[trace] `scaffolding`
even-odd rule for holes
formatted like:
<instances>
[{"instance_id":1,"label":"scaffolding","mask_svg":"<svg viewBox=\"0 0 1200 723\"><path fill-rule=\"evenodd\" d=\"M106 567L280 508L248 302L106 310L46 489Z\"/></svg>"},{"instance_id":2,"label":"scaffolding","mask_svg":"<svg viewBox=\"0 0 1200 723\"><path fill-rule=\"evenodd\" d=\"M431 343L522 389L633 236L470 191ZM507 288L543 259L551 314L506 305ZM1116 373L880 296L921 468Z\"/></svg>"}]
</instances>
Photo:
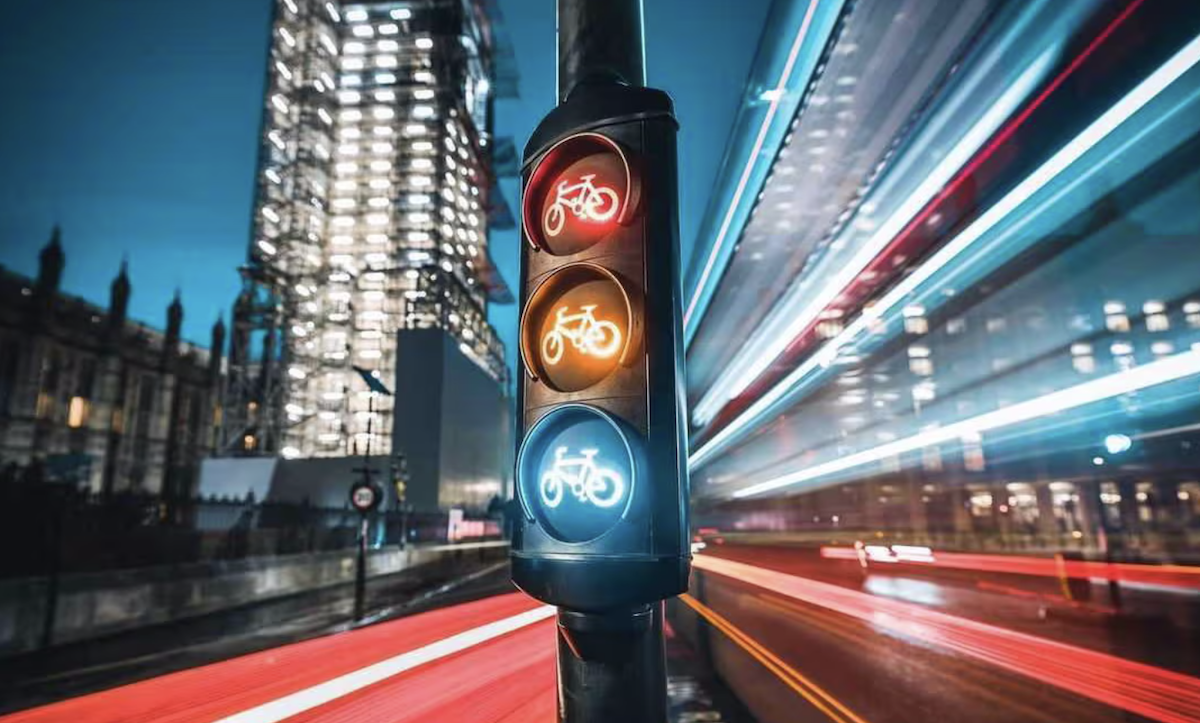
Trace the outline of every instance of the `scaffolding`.
<instances>
[{"instance_id":1,"label":"scaffolding","mask_svg":"<svg viewBox=\"0 0 1200 723\"><path fill-rule=\"evenodd\" d=\"M507 383L503 347L487 321L488 302L509 298L488 255L488 221L495 184L490 166L495 34L487 19L496 11L476 0L418 0L336 4L322 0L277 0L274 12L252 237L242 290L235 304L228 391L222 426L225 453L293 457L350 455L367 444L384 455L391 451L392 399L371 400L354 367L371 370L387 381L395 376L398 331L412 328L441 328L455 339L461 352L502 385ZM516 89L509 70L500 69L503 84Z\"/></svg>"}]
</instances>

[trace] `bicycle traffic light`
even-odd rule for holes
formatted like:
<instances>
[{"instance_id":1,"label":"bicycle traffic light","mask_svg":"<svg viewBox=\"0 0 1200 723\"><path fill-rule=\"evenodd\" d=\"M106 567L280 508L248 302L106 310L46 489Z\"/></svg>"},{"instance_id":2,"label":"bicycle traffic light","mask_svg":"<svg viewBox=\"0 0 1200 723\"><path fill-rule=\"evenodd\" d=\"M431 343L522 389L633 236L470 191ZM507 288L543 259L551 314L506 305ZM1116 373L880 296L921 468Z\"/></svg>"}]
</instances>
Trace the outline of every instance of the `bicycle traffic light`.
<instances>
[{"instance_id":1,"label":"bicycle traffic light","mask_svg":"<svg viewBox=\"0 0 1200 723\"><path fill-rule=\"evenodd\" d=\"M514 583L534 597L573 611L604 611L659 601L686 590L690 557L687 520L687 481L679 286L675 121L671 100L661 91L638 87L583 84L541 122L526 147L523 161L519 424L523 434L517 458L517 494L523 513L513 539L512 572Z\"/></svg>"}]
</instances>

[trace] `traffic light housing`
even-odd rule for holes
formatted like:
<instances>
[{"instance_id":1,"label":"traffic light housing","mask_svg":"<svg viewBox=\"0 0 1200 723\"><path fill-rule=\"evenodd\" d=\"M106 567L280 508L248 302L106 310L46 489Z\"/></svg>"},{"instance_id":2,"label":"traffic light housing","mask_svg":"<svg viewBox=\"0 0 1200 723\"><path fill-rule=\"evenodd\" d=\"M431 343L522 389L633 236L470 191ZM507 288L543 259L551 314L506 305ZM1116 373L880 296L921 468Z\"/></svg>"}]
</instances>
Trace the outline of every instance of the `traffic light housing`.
<instances>
[{"instance_id":1,"label":"traffic light housing","mask_svg":"<svg viewBox=\"0 0 1200 723\"><path fill-rule=\"evenodd\" d=\"M605 611L658 601L686 590L690 559L687 513L686 425L683 410L683 349L680 304L676 148L677 127L670 98L661 91L615 84L581 84L540 123L526 147L523 162L519 425L522 432L517 458L517 495L523 514L513 534L512 574L515 584L537 599L574 611Z\"/></svg>"}]
</instances>

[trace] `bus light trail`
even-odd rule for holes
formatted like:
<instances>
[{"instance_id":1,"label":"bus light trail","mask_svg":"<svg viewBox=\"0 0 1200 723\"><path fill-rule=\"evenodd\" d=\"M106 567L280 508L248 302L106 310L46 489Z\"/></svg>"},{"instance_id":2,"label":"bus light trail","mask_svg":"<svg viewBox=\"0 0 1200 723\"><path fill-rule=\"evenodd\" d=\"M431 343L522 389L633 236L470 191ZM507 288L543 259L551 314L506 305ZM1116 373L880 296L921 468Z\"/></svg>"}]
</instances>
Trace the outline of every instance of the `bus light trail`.
<instances>
[{"instance_id":1,"label":"bus light trail","mask_svg":"<svg viewBox=\"0 0 1200 723\"><path fill-rule=\"evenodd\" d=\"M868 545L865 563L903 564L1042 577L1094 579L1200 592L1200 566L1113 563L1015 555L996 555L931 551L923 558L909 554L901 554L888 557L872 553ZM859 560L859 554L853 547L822 546L820 550L821 557L826 559ZM892 550L912 546L890 546Z\"/></svg>"},{"instance_id":2,"label":"bus light trail","mask_svg":"<svg viewBox=\"0 0 1200 723\"><path fill-rule=\"evenodd\" d=\"M1200 679L1122 658L942 613L915 604L902 602L725 559L697 555L692 563L695 567L766 589L779 595L841 613L879 628L969 657L1083 697L1163 723L1194 723L1200 715Z\"/></svg>"}]
</instances>

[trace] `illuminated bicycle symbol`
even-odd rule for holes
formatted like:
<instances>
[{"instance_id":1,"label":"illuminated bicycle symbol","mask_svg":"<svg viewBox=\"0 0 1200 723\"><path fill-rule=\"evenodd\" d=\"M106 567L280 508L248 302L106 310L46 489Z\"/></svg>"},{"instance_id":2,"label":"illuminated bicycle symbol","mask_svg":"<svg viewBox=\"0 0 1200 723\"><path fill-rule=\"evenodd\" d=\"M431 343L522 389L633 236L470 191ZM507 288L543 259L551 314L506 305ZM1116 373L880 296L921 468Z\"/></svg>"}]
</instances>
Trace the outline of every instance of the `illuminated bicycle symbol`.
<instances>
[{"instance_id":1,"label":"illuminated bicycle symbol","mask_svg":"<svg viewBox=\"0 0 1200 723\"><path fill-rule=\"evenodd\" d=\"M557 185L555 201L547 207L544 218L544 230L547 235L553 237L558 235L564 228L567 210L581 220L599 223L607 221L614 217L619 207L619 196L615 190L602 186L596 186L593 182L595 174L582 175L578 183L570 184L564 180Z\"/></svg>"},{"instance_id":2,"label":"illuminated bicycle symbol","mask_svg":"<svg viewBox=\"0 0 1200 723\"><path fill-rule=\"evenodd\" d=\"M574 314L567 314L568 306L557 308L554 328L542 338L542 358L548 365L556 365L562 358L566 343L569 341L576 350L583 354L604 358L611 356L619 350L622 336L619 326L615 322L597 319L594 312L598 305L581 305L581 312Z\"/></svg>"},{"instance_id":3,"label":"illuminated bicycle symbol","mask_svg":"<svg viewBox=\"0 0 1200 723\"><path fill-rule=\"evenodd\" d=\"M598 449L582 449L578 457L567 457L567 446L556 447L553 466L542 475L540 489L542 501L547 508L555 508L562 502L565 488L569 487L572 493L580 503L590 503L602 508L612 507L623 497L624 483L619 473L599 466L595 459Z\"/></svg>"}]
</instances>

